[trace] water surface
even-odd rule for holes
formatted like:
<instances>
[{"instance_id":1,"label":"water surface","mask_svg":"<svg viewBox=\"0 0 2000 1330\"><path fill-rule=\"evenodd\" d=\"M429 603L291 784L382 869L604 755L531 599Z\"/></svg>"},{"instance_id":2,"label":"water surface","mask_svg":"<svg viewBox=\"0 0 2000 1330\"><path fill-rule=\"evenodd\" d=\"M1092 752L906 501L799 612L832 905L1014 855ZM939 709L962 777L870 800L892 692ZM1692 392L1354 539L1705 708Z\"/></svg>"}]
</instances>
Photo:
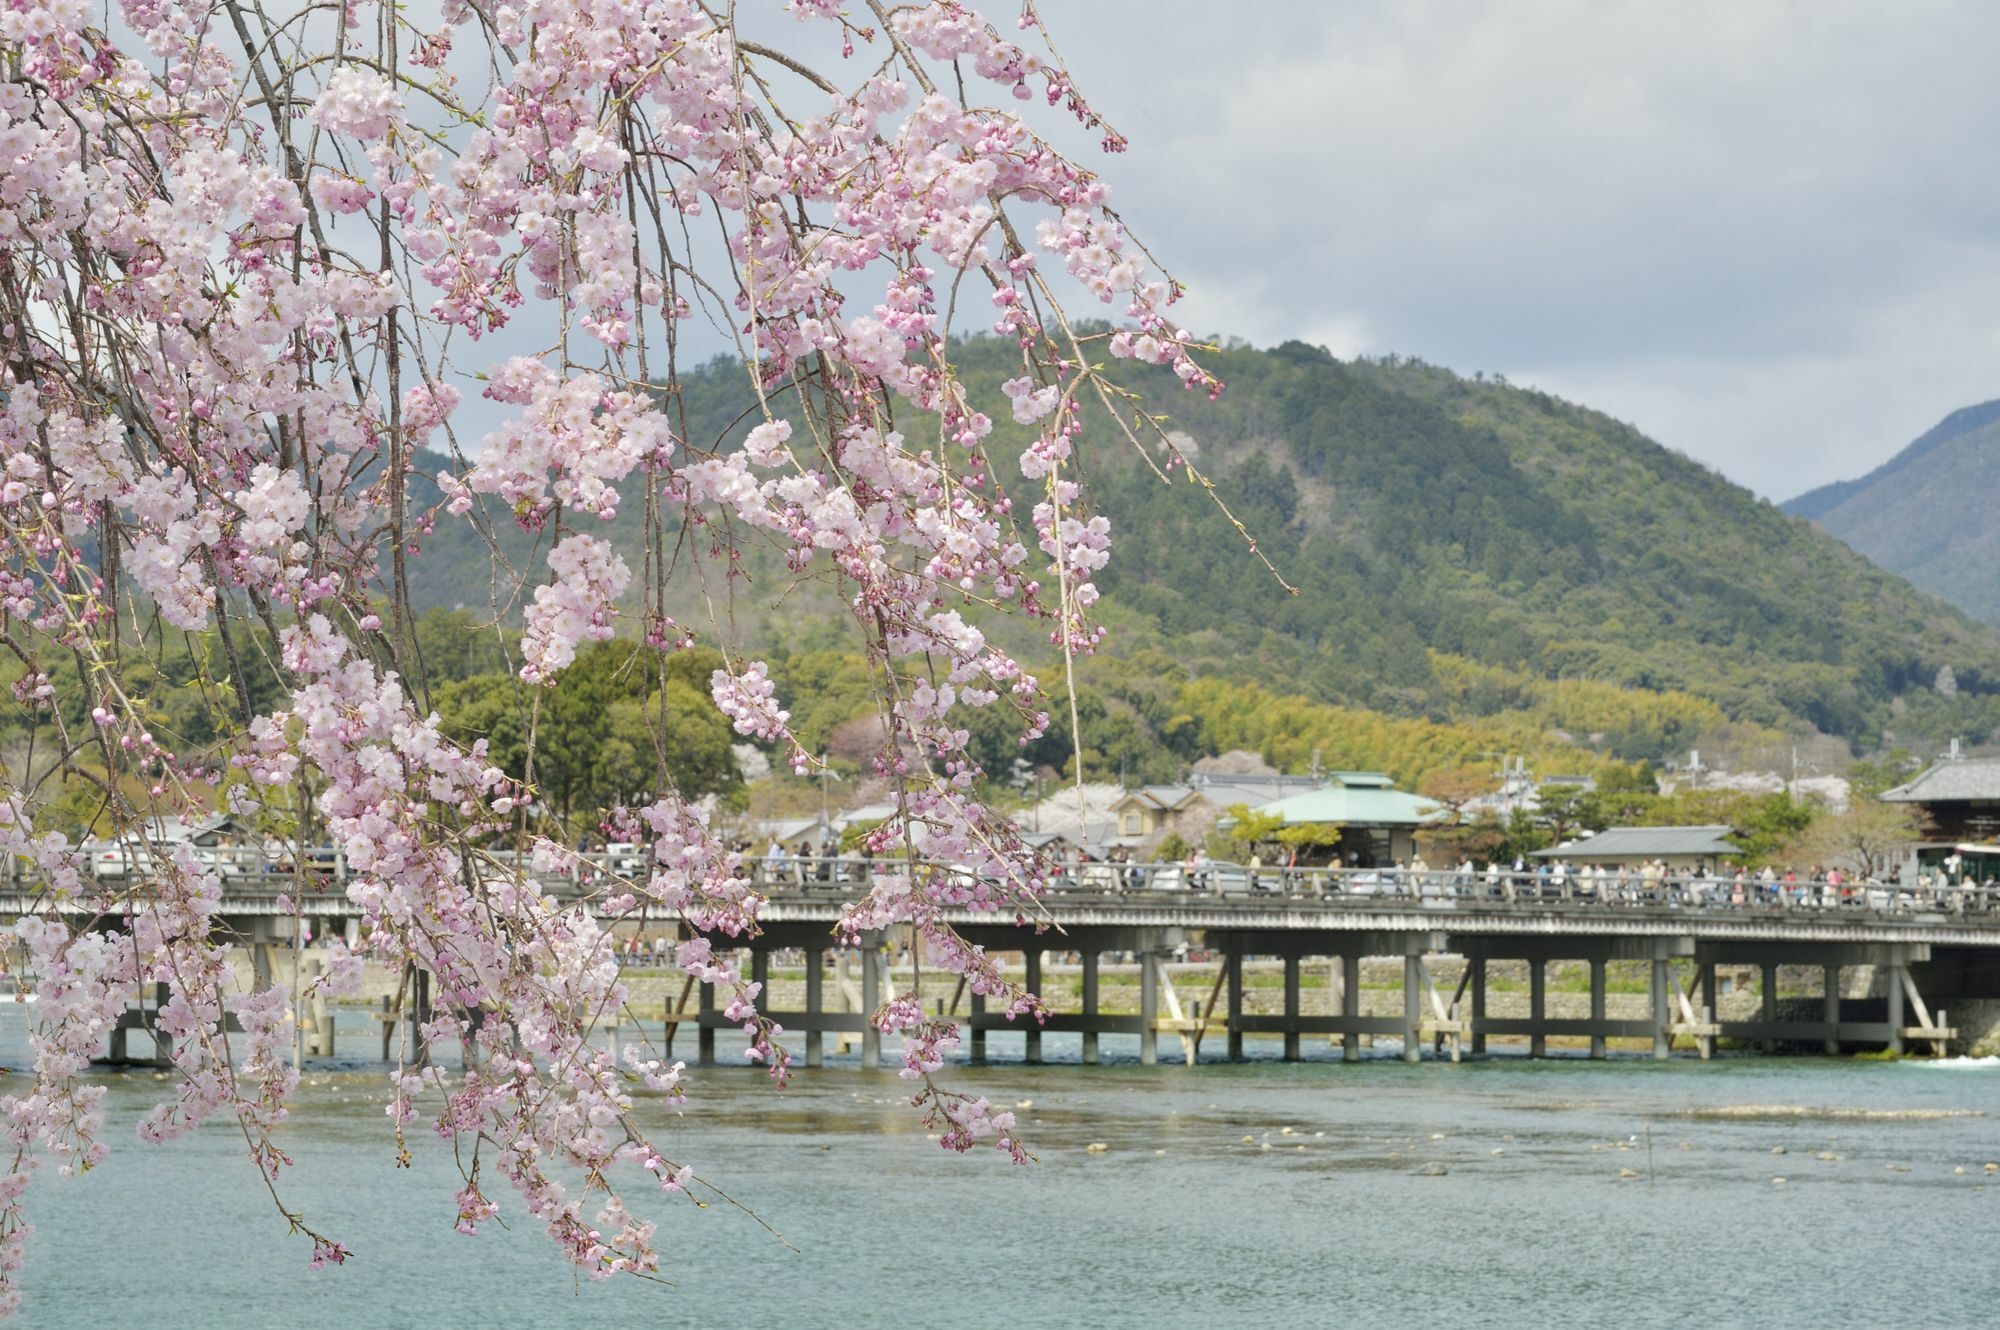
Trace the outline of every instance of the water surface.
<instances>
[{"instance_id":1,"label":"water surface","mask_svg":"<svg viewBox=\"0 0 2000 1330\"><path fill-rule=\"evenodd\" d=\"M1979 1326L2000 1319L2000 1174L2000 1119L1710 1118L1685 1113L1760 1105L1879 1110L2000 1111L2000 1067L1792 1060L1536 1062L1506 1055L1467 1065L1406 1067L1386 1057L1364 1062L953 1068L952 1083L1014 1106L1042 1162L1018 1169L992 1151L950 1157L928 1142L895 1076L833 1065L774 1093L755 1071L704 1070L686 1113L645 1108L660 1137L784 1232L792 1251L728 1205L659 1204L669 1287L577 1281L507 1194L499 1226L468 1240L450 1231L457 1178L444 1145L417 1133L413 1168L399 1170L380 1104L384 1068L313 1069L284 1144L297 1160L285 1199L357 1252L347 1268L310 1272L226 1125L158 1149L136 1143L132 1124L168 1083L142 1072L108 1076L113 1158L85 1179L37 1181L23 1325L55 1327L394 1327L423 1325L964 1326ZM18 1016L9 1013L0 1051L18 1057Z\"/></svg>"}]
</instances>

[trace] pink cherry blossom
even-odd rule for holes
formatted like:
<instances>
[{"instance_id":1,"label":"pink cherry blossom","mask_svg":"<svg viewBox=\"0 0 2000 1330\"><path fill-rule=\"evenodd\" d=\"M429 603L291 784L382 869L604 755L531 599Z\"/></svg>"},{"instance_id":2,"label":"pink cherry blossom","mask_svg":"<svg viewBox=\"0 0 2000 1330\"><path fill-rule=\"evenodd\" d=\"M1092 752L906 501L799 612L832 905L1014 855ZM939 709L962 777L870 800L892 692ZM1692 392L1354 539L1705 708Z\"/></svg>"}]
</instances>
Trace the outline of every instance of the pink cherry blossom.
<instances>
[{"instance_id":1,"label":"pink cherry blossom","mask_svg":"<svg viewBox=\"0 0 2000 1330\"><path fill-rule=\"evenodd\" d=\"M1032 910L1049 870L984 800L964 708L1001 708L1025 741L1050 723L1040 678L979 626L998 611L1030 618L1065 663L1096 648L1095 584L1112 544L1074 465L1105 356L1166 367L1185 389L1220 392L1170 311L1180 292L1109 209L1106 181L1055 147L1042 115L1073 118L1110 153L1125 142L1087 101L1024 5L1012 39L958 0L921 0L859 27L849 5L789 0L801 50L775 58L697 0L446 1L424 33L355 5L279 25L240 1L124 0L111 22L78 0L41 0L0 10L0 330L0 608L25 667L14 697L99 784L104 826L143 847L143 872L98 882L47 819L49 792L0 782L0 852L48 887L14 933L38 982L30 1060L0 1098L12 1161L0 1175L0 1312L14 1310L37 1174L93 1171L107 1156L101 1088L84 1075L121 1011L158 984L173 1065L138 1135L159 1145L226 1118L315 1270L367 1259L286 1206L291 993L244 983L215 930L226 883L152 828L217 807L309 826L339 849L361 941L332 948L308 997L353 993L365 961L426 971L440 999L423 1035L458 1048L458 1069L399 1065L382 1088L391 1138L422 1127L450 1142L461 1175L439 1208L469 1238L513 1205L591 1277L657 1274L668 1255L635 1198L687 1201L705 1186L697 1164L649 1141L631 1110L639 1093L681 1103L700 1082L645 1049L614 1061L599 1030L626 999L607 930L629 917L681 926L677 967L715 992L755 1063L782 1085L792 1056L737 959L766 906L702 809L672 794L603 816L652 852L650 872L567 898L536 875L582 876L573 851L538 836L541 792L445 734L410 627L429 559L504 547L495 525L522 527L542 563L491 562L493 622L518 625L521 679L555 682L583 645L630 626L651 671L697 639L725 648L710 694L737 734L814 768L769 670L730 636L751 541L795 577L839 588L881 687L884 742L872 765L898 802L865 850L909 863L845 903L838 932L851 941L893 929L1016 1019L1043 1008L949 922L969 910L1012 921ZM1010 1115L941 1082L959 1030L899 993L869 1018L904 1041L903 1071L943 1146L1031 1158ZM681 328L697 321L740 338L745 430L692 418L680 398ZM197 751L154 725L147 656L174 633L207 634L191 659L220 733ZM984 288L1018 367L998 394L966 385L952 363L946 320ZM476 440L453 428L468 383L491 404ZM1034 436L1008 456L993 427L1011 416ZM803 81L817 39L843 59ZM1108 333L1063 313L1077 291Z\"/></svg>"}]
</instances>

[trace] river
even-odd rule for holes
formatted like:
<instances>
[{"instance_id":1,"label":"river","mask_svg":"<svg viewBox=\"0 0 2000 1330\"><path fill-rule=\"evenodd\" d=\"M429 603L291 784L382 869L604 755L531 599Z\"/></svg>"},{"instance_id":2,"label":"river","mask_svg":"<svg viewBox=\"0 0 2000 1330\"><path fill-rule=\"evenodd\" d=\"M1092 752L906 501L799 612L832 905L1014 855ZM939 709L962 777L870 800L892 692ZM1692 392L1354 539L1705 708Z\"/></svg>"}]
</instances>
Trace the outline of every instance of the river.
<instances>
[{"instance_id":1,"label":"river","mask_svg":"<svg viewBox=\"0 0 2000 1330\"><path fill-rule=\"evenodd\" d=\"M2000 1120L1989 1116L1884 1116L2000 1111L2000 1065L1786 1059L1538 1061L1503 1055L1464 1065L1401 1066L1390 1048L1357 1066L1317 1059L1140 1068L1121 1040L1107 1039L1109 1064L951 1068L952 1082L1014 1106L1041 1163L1016 1168L992 1151L950 1157L926 1141L896 1076L832 1064L778 1093L743 1068L702 1071L686 1112L644 1107L660 1138L784 1233L788 1248L731 1206L659 1205L668 1289L627 1280L580 1284L506 1195L499 1226L468 1239L451 1232L456 1176L443 1143L418 1132L412 1169L400 1170L380 1106L383 1066L312 1068L283 1143L296 1160L284 1196L357 1253L347 1267L309 1272L305 1240L288 1238L230 1128L215 1125L162 1148L139 1145L132 1124L167 1084L146 1071L107 1075L113 1157L86 1178L37 1180L23 1325L55 1328L520 1326L1542 1326L1977 1326L2000 1322L2000 1172ZM1866 1111L1862 1116L1712 1116L1753 1106ZM19 1061L21 1013L0 1015L0 1056ZM1052 1057L1074 1056L1074 1037L1049 1036ZM996 1057L1019 1046L995 1035Z\"/></svg>"}]
</instances>

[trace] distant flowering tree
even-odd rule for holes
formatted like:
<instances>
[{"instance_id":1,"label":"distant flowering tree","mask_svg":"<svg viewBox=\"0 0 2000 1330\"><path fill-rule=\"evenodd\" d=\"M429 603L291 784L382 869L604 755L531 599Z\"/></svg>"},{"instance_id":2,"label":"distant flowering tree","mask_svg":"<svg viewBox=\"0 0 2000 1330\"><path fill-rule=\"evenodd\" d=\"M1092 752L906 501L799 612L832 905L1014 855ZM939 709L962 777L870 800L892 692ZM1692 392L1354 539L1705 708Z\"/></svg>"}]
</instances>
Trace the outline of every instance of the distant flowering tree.
<instances>
[{"instance_id":1,"label":"distant flowering tree","mask_svg":"<svg viewBox=\"0 0 2000 1330\"><path fill-rule=\"evenodd\" d=\"M576 1265L596 1275L655 1270L654 1224L626 1209L630 1183L683 1192L695 1175L646 1139L628 1112L639 1088L680 1099L683 1069L643 1054L616 1066L590 1034L624 1000L603 924L646 909L727 939L756 933L759 904L739 860L680 797L608 814L616 838L647 841L657 867L579 909L488 849L537 794L441 734L414 642L410 581L435 530L497 512L543 537L546 565L495 601L521 624L519 677L541 687L628 617L655 673L701 635L664 612L682 542L726 560L753 538L845 593L878 675L886 732L877 766L900 787L900 812L868 835L869 850L964 869L883 876L844 912L843 933L906 927L976 991L1031 1019L1039 1007L941 919L947 907L1029 917L1043 878L1009 823L981 805L963 709L1011 706L1029 737L1049 723L1043 687L960 611L1007 608L1043 621L1065 663L1099 640L1090 615L1109 536L1071 478L1086 400L1136 415L1098 371L1112 357L1168 366L1189 389L1220 391L1167 313L1178 292L1130 238L1094 174L1056 150L1011 104L1063 107L1114 152L1124 145L1076 91L1028 0L1011 39L953 0L846 12L827 0L795 0L767 16L783 52L706 0L444 0L436 7L220 0L20 0L0 10L0 541L0 641L60 751L47 780L92 785L105 824L145 840L152 818L210 808L224 780L237 809L296 808L345 852L363 945L333 947L323 992L354 993L364 956L433 972L443 1000L425 1035L463 1047L463 1070L402 1069L389 1092L396 1131L425 1119L459 1146L458 1228L477 1229L496 1173ZM0 848L37 881L41 904L17 929L38 986L32 1066L2 1104L12 1160L0 1188L0 1304L16 1305L30 1182L39 1166L86 1170L106 1157L99 1089L80 1079L115 1018L144 986L166 985L158 1024L175 1042L176 1086L140 1127L151 1142L231 1117L315 1266L350 1254L279 1199L288 1160L272 1139L295 1086L283 987L240 993L213 931L222 883L195 855L148 839L149 867L118 884L91 880L63 837L36 822L50 789L19 775L0 791ZM682 326L704 316L734 333L758 407L740 447L690 436L673 387ZM954 1150L985 1139L1024 1159L1010 1116L933 1083L958 1032L899 994L873 1020L902 1037L916 1104ZM196 749L153 727L131 670L176 633L208 633L219 664L198 679L233 713L221 742ZM813 766L764 667L724 641L712 695L735 729ZM948 330L978 289L1020 357L1002 400L977 401L954 371ZM700 937L679 948L680 969L723 990L756 1058L782 1080L790 1059L751 982ZM636 503L647 534L638 569L595 530ZM492 400L496 428L462 439L453 421L470 391ZM993 455L990 411L1035 428L1018 456ZM260 669L281 681L280 705L255 705L246 680ZM1088 335L1063 312L1065 297L1112 321ZM570 851L543 841L535 866L554 870Z\"/></svg>"}]
</instances>

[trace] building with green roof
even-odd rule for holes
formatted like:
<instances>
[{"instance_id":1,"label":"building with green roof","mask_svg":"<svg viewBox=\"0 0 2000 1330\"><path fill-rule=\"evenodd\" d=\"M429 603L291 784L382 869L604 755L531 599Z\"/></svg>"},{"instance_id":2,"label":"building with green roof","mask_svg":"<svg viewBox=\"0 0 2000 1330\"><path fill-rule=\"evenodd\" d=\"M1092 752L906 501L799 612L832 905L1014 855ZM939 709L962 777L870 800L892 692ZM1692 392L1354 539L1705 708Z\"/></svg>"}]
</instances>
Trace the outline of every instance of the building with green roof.
<instances>
[{"instance_id":1,"label":"building with green roof","mask_svg":"<svg viewBox=\"0 0 2000 1330\"><path fill-rule=\"evenodd\" d=\"M1321 786L1257 806L1251 810L1259 819L1275 819L1274 840L1301 848L1301 860L1373 867L1409 861L1415 856L1415 833L1420 827L1445 820L1449 811L1434 801L1396 788L1393 779L1382 772L1330 772ZM1218 829L1228 833L1237 823L1231 816L1217 823Z\"/></svg>"}]
</instances>

